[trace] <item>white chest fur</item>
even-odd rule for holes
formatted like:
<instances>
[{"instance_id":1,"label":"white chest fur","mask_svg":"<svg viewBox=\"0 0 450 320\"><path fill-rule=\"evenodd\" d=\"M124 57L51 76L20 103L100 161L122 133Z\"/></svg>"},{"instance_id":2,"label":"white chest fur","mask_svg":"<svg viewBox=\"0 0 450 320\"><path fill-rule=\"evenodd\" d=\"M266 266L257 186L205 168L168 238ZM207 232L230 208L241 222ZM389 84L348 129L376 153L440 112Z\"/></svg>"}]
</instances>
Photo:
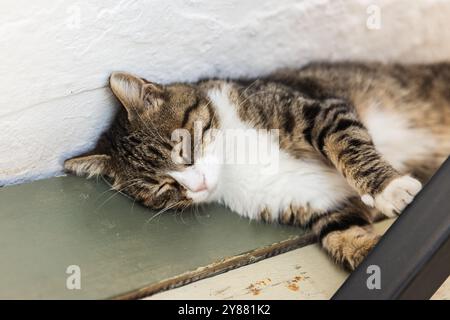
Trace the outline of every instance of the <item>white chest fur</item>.
<instances>
[{"instance_id":1,"label":"white chest fur","mask_svg":"<svg viewBox=\"0 0 450 320\"><path fill-rule=\"evenodd\" d=\"M274 218L290 205L301 207L309 206L317 210L327 210L334 207L340 203L353 192L344 179L332 168L328 167L317 161L295 159L279 148L271 132L258 131L256 135L258 140L257 145L269 146L265 149L271 152L262 152L256 161L238 162L232 160L239 159L248 159L248 154L242 155L252 147L236 147L234 139L225 139L225 148L223 144L223 140L217 139L205 150L205 159L221 158L220 168L216 176L217 181L215 189L209 200L214 201L219 201L241 215L255 219L262 209L268 208ZM230 131L239 132L248 132L253 130L250 125L241 121L229 97L230 86L225 85L220 89L214 89L208 92L209 97L214 105L221 125L221 134L223 135ZM230 152L234 158L230 160ZM209 169L205 169L207 177ZM202 167L202 160L198 163ZM220 148L218 141L221 141Z\"/></svg>"}]
</instances>

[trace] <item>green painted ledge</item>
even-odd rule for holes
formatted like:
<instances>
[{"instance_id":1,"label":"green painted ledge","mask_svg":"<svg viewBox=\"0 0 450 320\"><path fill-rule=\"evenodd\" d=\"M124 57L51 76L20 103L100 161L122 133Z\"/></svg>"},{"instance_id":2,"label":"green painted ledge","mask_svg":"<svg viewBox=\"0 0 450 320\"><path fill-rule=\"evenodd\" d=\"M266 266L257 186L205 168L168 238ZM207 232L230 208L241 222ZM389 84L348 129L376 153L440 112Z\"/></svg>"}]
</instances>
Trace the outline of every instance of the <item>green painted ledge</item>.
<instances>
[{"instance_id":1,"label":"green painted ledge","mask_svg":"<svg viewBox=\"0 0 450 320\"><path fill-rule=\"evenodd\" d=\"M310 243L311 237L298 228L251 222L220 206L206 206L200 209L181 213L167 212L151 220L155 212L148 209L119 194L110 191L104 182L73 177L61 177L20 185L0 188L0 298L7 299L80 299L135 298L210 276L254 261ZM69 265L78 265L81 270L81 290L66 289L66 270Z\"/></svg>"}]
</instances>

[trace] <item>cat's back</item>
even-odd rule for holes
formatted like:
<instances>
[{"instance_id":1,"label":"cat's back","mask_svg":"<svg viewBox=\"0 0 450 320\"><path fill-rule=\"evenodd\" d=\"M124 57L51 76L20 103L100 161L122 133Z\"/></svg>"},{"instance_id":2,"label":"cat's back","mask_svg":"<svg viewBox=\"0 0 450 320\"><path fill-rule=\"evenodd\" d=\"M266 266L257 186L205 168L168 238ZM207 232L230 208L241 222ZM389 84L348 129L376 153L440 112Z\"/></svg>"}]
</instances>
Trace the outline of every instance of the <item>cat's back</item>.
<instances>
[{"instance_id":1,"label":"cat's back","mask_svg":"<svg viewBox=\"0 0 450 320\"><path fill-rule=\"evenodd\" d=\"M349 99L356 104L361 101L362 97L366 99L387 99L404 100L404 102L426 102L433 103L436 108L450 108L450 62L443 62L431 64L386 64L374 62L369 63L357 62L315 62L298 69L286 69L277 71L268 77L291 86L309 96L314 98L340 97Z\"/></svg>"}]
</instances>

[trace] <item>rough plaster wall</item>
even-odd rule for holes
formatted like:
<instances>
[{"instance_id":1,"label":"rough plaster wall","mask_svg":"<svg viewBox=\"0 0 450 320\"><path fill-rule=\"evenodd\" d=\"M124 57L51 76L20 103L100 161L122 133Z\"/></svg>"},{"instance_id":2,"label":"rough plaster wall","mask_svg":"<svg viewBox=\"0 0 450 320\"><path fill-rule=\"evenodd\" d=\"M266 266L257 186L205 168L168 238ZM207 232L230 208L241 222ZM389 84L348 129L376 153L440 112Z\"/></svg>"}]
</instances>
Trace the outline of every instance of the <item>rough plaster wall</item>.
<instances>
[{"instance_id":1,"label":"rough plaster wall","mask_svg":"<svg viewBox=\"0 0 450 320\"><path fill-rule=\"evenodd\" d=\"M154 81L166 82L198 79L207 76L225 76L258 75L282 66L298 66L316 59L369 59L407 61L432 61L450 58L449 24L450 1L438 0L381 0L377 1L353 0L188 0L56 1L2 0L0 7L0 185L45 177L59 173L64 159L91 147L98 135L107 125L116 106L106 86L109 73L114 70L124 70L136 73ZM376 3L381 9L381 30L372 30L366 27L367 7Z\"/></svg>"}]
</instances>

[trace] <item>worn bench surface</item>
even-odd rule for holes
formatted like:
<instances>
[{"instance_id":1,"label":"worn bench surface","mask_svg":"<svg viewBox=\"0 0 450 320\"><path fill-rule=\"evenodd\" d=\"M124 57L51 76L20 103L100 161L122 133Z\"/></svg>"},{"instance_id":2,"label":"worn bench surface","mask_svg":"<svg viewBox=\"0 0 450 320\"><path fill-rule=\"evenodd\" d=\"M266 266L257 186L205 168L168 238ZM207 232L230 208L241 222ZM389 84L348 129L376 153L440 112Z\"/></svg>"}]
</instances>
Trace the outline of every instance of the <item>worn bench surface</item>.
<instances>
[{"instance_id":1,"label":"worn bench surface","mask_svg":"<svg viewBox=\"0 0 450 320\"><path fill-rule=\"evenodd\" d=\"M258 260L270 255L309 243L310 237L297 228L251 222L219 206L209 206L181 213L167 212L152 218L156 213L119 194L112 192L104 182L73 177L61 177L20 185L0 188L0 298L88 298L136 297L155 292ZM81 268L81 290L67 290L66 285L66 268L72 264Z\"/></svg>"}]
</instances>

